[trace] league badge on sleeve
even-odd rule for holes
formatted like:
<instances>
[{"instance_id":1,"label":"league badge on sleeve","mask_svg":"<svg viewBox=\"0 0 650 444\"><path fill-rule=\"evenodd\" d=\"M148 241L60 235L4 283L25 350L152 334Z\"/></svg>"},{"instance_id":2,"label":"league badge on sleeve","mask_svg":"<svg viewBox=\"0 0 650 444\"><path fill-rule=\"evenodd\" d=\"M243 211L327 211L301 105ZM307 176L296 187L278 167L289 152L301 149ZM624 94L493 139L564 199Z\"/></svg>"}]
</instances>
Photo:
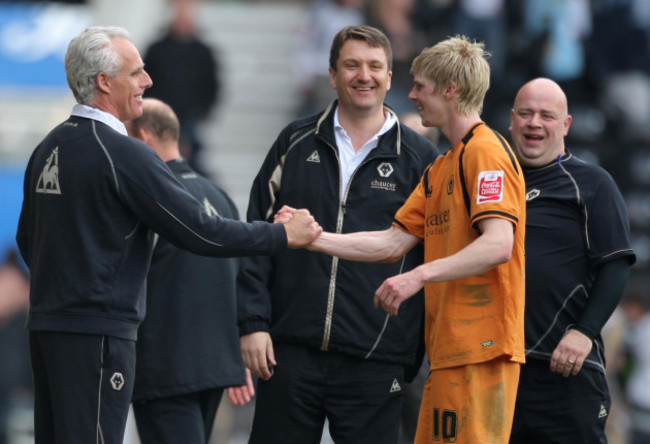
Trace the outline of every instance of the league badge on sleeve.
<instances>
[{"instance_id":1,"label":"league badge on sleeve","mask_svg":"<svg viewBox=\"0 0 650 444\"><path fill-rule=\"evenodd\" d=\"M503 197L504 179L504 171L499 170L497 171L482 171L479 173L477 185L478 188L477 193L477 204L502 201Z\"/></svg>"}]
</instances>

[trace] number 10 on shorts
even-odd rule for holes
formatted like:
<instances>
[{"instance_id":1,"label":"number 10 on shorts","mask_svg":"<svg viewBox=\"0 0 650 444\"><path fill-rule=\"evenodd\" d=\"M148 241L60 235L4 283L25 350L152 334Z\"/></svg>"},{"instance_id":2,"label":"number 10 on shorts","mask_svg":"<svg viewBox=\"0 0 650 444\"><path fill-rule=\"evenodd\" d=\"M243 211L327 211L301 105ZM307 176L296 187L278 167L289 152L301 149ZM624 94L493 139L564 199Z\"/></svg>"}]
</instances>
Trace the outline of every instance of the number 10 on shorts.
<instances>
[{"instance_id":1,"label":"number 10 on shorts","mask_svg":"<svg viewBox=\"0 0 650 444\"><path fill-rule=\"evenodd\" d=\"M437 408L433 408L433 427L432 438L434 441L455 442L457 437L457 413L452 410L441 410Z\"/></svg>"}]
</instances>

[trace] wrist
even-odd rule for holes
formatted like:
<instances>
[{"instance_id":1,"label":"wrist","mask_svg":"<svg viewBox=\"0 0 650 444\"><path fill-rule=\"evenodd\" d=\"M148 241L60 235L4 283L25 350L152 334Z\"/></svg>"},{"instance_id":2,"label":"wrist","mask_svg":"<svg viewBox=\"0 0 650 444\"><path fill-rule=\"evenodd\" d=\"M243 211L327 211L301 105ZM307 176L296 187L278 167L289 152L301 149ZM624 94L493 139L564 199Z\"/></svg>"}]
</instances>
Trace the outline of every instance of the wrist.
<instances>
[{"instance_id":1,"label":"wrist","mask_svg":"<svg viewBox=\"0 0 650 444\"><path fill-rule=\"evenodd\" d=\"M581 333L593 341L596 337L598 334L594 332L587 327L578 324L574 324L569 330L574 330Z\"/></svg>"}]
</instances>

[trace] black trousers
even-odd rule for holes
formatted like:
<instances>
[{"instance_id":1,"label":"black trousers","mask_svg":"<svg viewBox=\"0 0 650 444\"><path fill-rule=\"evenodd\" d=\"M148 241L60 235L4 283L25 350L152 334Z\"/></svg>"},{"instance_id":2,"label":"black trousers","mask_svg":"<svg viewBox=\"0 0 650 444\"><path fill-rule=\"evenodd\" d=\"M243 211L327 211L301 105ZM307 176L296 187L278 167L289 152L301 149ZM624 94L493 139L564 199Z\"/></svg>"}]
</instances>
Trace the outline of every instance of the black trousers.
<instances>
[{"instance_id":1,"label":"black trousers","mask_svg":"<svg viewBox=\"0 0 650 444\"><path fill-rule=\"evenodd\" d=\"M220 401L224 391L223 386L213 389L162 398L143 401L133 403L134 414L139 435L142 444L176 444L180 443L193 444L207 444L209 440Z\"/></svg>"},{"instance_id":2,"label":"black trousers","mask_svg":"<svg viewBox=\"0 0 650 444\"><path fill-rule=\"evenodd\" d=\"M550 362L540 360L530 359L522 366L510 443L532 444L537 443L544 444L557 443L574 444L578 443L601 444L607 443L605 432L605 426L611 405L611 401L605 375L600 371L585 367L575 376L564 377L560 374L551 372L549 368Z\"/></svg>"},{"instance_id":3,"label":"black trousers","mask_svg":"<svg viewBox=\"0 0 650 444\"><path fill-rule=\"evenodd\" d=\"M294 345L276 344L275 353L277 364L269 381L258 380L255 412L250 440L250 444L320 444L326 417L329 422L330 435L337 444L396 444L398 437L403 401L403 366L399 364L371 361L334 352L324 352Z\"/></svg>"},{"instance_id":4,"label":"black trousers","mask_svg":"<svg viewBox=\"0 0 650 444\"><path fill-rule=\"evenodd\" d=\"M85 443L122 444L133 387L135 368L135 342L107 336L41 331L30 331L30 352L34 381L34 408L35 444L62 443Z\"/></svg>"}]
</instances>

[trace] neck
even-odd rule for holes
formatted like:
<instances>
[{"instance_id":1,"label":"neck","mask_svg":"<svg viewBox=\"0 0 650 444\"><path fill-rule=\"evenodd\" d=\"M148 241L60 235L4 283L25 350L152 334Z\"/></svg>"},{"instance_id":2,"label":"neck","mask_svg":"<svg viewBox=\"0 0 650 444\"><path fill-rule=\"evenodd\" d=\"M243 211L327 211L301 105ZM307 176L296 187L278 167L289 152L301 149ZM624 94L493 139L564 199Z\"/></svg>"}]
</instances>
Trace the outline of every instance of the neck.
<instances>
[{"instance_id":1,"label":"neck","mask_svg":"<svg viewBox=\"0 0 650 444\"><path fill-rule=\"evenodd\" d=\"M383 107L368 113L347 113L343 108L339 107L339 112L338 116L340 124L344 128L351 140L355 151L359 149L380 130L386 120Z\"/></svg>"},{"instance_id":2,"label":"neck","mask_svg":"<svg viewBox=\"0 0 650 444\"><path fill-rule=\"evenodd\" d=\"M175 160L181 157L179 147L177 142L159 142L154 146L154 150L158 153L159 157L165 162Z\"/></svg>"},{"instance_id":3,"label":"neck","mask_svg":"<svg viewBox=\"0 0 650 444\"><path fill-rule=\"evenodd\" d=\"M469 116L461 115L457 115L444 126L440 129L450 142L452 147L458 145L462 139L473 126L482 121L478 113L476 113Z\"/></svg>"}]
</instances>

